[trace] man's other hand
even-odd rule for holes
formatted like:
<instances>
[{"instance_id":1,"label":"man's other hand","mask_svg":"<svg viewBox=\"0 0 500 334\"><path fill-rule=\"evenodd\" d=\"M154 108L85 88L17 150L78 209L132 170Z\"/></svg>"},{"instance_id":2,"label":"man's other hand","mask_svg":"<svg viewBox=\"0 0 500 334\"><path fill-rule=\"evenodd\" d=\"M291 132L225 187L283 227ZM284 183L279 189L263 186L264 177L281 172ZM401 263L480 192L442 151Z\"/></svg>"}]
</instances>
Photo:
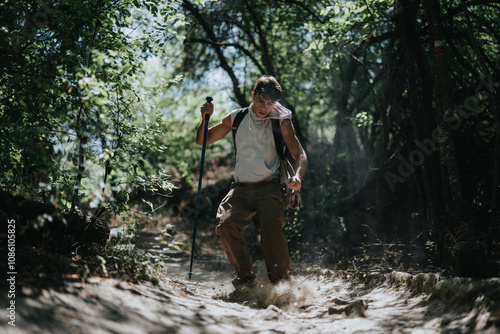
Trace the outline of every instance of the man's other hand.
<instances>
[{"instance_id":1,"label":"man's other hand","mask_svg":"<svg viewBox=\"0 0 500 334\"><path fill-rule=\"evenodd\" d=\"M289 188L296 191L300 189L302 185L302 183L299 177L297 176L293 176L293 177L289 179L286 185Z\"/></svg>"}]
</instances>

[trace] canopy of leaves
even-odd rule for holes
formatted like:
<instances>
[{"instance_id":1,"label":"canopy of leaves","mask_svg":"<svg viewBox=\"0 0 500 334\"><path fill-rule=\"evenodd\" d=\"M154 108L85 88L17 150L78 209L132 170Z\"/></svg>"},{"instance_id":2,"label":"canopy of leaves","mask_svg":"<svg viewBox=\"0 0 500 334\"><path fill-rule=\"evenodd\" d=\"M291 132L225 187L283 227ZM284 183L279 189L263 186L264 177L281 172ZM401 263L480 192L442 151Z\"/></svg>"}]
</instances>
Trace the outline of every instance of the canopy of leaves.
<instances>
[{"instance_id":1,"label":"canopy of leaves","mask_svg":"<svg viewBox=\"0 0 500 334\"><path fill-rule=\"evenodd\" d=\"M143 62L148 56L156 54L160 46L172 36L172 31L167 29L167 21L178 19L174 1L168 2L150 0L116 1L8 1L0 4L1 40L0 114L1 186L4 190L23 193L30 197L43 196L45 201L57 203L72 210L79 206L83 195L93 207L106 200L101 196L115 194L122 188L129 192L136 187L168 191L171 185L161 166L156 165L157 156L163 154L165 148L160 142L164 120L155 108L141 103L146 96L141 96L139 79L143 74Z\"/></svg>"}]
</instances>

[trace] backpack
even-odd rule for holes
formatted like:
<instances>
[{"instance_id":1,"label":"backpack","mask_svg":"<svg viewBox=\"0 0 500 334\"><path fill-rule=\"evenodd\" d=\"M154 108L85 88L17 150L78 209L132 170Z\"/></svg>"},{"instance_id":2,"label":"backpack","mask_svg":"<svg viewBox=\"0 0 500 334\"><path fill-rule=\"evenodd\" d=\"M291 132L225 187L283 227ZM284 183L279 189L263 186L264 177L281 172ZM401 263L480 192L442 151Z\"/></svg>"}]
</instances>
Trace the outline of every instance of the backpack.
<instances>
[{"instance_id":1,"label":"backpack","mask_svg":"<svg viewBox=\"0 0 500 334\"><path fill-rule=\"evenodd\" d=\"M299 209L301 202L300 190L295 191L287 187L286 184L291 175L295 174L294 167L295 163L295 159L289 151L283 141L280 126L280 119L271 119L274 140L277 153L280 159L280 169L279 167L280 182L283 198L284 209ZM236 115L232 124L232 133L234 146L236 155L236 144L235 140L236 136L236 132L243 118L248 114L249 109L248 107L239 110Z\"/></svg>"}]
</instances>

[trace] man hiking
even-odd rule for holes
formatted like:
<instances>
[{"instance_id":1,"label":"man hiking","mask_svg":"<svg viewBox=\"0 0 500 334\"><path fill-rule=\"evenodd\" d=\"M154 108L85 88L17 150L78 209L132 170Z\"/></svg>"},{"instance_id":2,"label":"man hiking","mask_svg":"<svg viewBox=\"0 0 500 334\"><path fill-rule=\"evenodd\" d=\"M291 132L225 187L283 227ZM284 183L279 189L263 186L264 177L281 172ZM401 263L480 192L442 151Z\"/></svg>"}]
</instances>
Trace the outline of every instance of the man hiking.
<instances>
[{"instance_id":1,"label":"man hiking","mask_svg":"<svg viewBox=\"0 0 500 334\"><path fill-rule=\"evenodd\" d=\"M299 190L307 167L307 156L295 134L291 121L292 113L277 102L281 99L282 88L273 76L265 75L257 80L252 93L252 102L248 108L234 110L224 117L222 121L208 130L206 142L207 145L223 138L232 130L238 129L234 135L236 154L234 177L231 189L218 207L216 233L220 238L221 244L237 276L232 282L235 287L256 285L256 276L252 270L252 265L248 257L242 231L249 226L253 217L258 215L261 231L261 246L269 280L274 283L284 279L289 279L290 261L287 243L283 228L286 223L284 214L282 192L279 180L279 169L280 163L273 134L271 119L279 119L282 138L284 143L295 160L295 174L289 178L287 185L290 189ZM201 108L202 120L207 113L210 117L215 109L213 103L207 101ZM196 141L200 146L203 142L204 128L202 121L197 130ZM237 114L243 111L244 115L239 125L233 124Z\"/></svg>"}]
</instances>

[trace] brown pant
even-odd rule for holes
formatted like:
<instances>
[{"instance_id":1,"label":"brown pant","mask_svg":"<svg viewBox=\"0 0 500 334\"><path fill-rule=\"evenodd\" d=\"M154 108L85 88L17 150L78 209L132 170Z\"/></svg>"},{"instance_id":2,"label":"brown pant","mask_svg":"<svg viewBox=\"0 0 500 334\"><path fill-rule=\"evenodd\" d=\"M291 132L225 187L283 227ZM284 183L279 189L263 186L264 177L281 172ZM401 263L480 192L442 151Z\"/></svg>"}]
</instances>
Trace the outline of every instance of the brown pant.
<instances>
[{"instance_id":1,"label":"brown pant","mask_svg":"<svg viewBox=\"0 0 500 334\"><path fill-rule=\"evenodd\" d=\"M287 243L283 228L286 223L283 208L281 189L278 180L256 183L233 183L229 192L218 207L216 234L220 236L220 241L225 252L238 277L242 279L252 275L252 265L247 255L245 242L242 232L250 224L253 217L258 214L261 231L261 246L267 269L269 279L273 283L281 279L287 279L290 268L290 260Z\"/></svg>"}]
</instances>

